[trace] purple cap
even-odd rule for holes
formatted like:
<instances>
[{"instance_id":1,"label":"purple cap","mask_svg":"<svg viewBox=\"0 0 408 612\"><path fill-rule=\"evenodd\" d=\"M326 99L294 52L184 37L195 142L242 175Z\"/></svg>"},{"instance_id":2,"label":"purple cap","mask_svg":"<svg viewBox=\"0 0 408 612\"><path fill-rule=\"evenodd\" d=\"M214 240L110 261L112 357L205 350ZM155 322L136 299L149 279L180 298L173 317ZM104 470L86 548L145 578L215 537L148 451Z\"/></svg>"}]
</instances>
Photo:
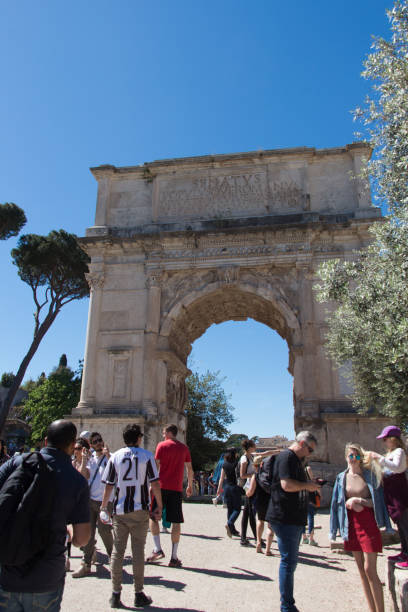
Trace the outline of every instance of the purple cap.
<instances>
[{"instance_id":1,"label":"purple cap","mask_svg":"<svg viewBox=\"0 0 408 612\"><path fill-rule=\"evenodd\" d=\"M388 437L396 437L400 438L401 436L401 431L399 427L390 425L392 426L386 426L378 437L377 435L377 439L382 439Z\"/></svg>"}]
</instances>

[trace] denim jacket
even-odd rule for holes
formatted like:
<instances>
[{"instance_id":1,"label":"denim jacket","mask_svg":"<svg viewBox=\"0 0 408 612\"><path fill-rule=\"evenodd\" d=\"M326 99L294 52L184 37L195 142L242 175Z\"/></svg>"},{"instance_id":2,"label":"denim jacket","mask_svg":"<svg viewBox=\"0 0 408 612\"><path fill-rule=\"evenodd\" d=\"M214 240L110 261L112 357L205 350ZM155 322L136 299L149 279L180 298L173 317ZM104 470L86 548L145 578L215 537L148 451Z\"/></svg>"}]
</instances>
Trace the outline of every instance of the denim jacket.
<instances>
[{"instance_id":1,"label":"denim jacket","mask_svg":"<svg viewBox=\"0 0 408 612\"><path fill-rule=\"evenodd\" d=\"M330 539L335 541L338 529L342 539L348 541L348 519L347 510L345 505L346 501L345 490L346 483L345 482L348 469L337 475L333 491L330 514ZM375 476L371 470L364 469L362 475L369 489L373 503L373 508L375 517L378 527L382 527L391 528L390 520L386 509L382 486L376 487L376 481Z\"/></svg>"}]
</instances>

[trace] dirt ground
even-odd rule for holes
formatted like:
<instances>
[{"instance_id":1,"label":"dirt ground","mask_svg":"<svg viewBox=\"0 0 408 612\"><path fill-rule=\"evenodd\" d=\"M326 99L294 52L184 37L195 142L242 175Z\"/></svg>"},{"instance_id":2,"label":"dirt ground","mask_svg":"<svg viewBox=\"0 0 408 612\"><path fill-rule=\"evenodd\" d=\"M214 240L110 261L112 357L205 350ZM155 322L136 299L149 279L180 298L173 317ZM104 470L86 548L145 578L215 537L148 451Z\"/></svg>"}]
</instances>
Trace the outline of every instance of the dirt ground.
<instances>
[{"instance_id":1,"label":"dirt ground","mask_svg":"<svg viewBox=\"0 0 408 612\"><path fill-rule=\"evenodd\" d=\"M273 557L257 554L254 547L248 548L241 547L238 538L229 539L225 533L226 509L206 504L183 504L185 522L178 554L183 563L181 570L167 567L171 550L170 535L162 534L161 541L166 557L158 565L145 565L145 593L153 597L153 604L147 609L187 612L258 612L265 610L279 612L279 598L278 577L279 555L275 541L272 547ZM329 517L326 512L316 515L316 538L320 547L301 545L299 562L295 576L295 594L296 604L300 612L333 611L361 612L367 610L354 558L330 550L328 536ZM102 612L111 610L108 602L111 592L110 574L102 542L98 539L98 563L92 567L92 574L88 577L73 580L72 572L67 574L62 611L67 612L96 610ZM130 548L125 559L122 601L129 609L133 609L133 592ZM80 550L72 548L71 570L80 566ZM378 567L381 580L385 582L385 554L379 556ZM150 553L152 549L152 536L148 533L145 553ZM387 611L392 609L384 587ZM386 555L397 548L386 549Z\"/></svg>"}]
</instances>

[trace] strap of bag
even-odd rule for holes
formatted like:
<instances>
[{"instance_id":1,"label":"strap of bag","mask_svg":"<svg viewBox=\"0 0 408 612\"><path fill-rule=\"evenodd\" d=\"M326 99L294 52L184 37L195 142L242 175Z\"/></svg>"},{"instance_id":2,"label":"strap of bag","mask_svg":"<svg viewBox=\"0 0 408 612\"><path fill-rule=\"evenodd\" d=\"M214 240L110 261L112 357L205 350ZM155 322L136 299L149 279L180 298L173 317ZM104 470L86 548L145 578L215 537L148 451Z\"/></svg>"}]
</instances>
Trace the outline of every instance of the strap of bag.
<instances>
[{"instance_id":1,"label":"strap of bag","mask_svg":"<svg viewBox=\"0 0 408 612\"><path fill-rule=\"evenodd\" d=\"M101 468L102 463L105 458L105 455L103 455L98 464L95 472L91 481L89 485L89 486L90 491L93 484L98 473L100 466Z\"/></svg>"}]
</instances>

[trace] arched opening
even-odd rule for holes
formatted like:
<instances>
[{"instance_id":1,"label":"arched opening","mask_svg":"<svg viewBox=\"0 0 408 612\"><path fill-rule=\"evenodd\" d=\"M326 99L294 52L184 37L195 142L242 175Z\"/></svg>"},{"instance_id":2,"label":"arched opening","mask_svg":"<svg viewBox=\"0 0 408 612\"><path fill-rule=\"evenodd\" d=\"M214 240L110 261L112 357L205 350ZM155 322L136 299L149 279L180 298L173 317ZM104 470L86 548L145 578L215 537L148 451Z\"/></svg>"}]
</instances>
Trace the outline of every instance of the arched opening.
<instances>
[{"instance_id":1,"label":"arched opening","mask_svg":"<svg viewBox=\"0 0 408 612\"><path fill-rule=\"evenodd\" d=\"M263 324L256 329L266 331L264 348L268 341L266 335L277 333L281 341L279 370L283 378L287 376L286 383L287 394L292 396L289 405L286 400L282 412L287 412L285 431L293 433L294 404L300 399L303 388L302 376L296 374L300 370L296 366L296 360L299 355L298 348L300 344L300 327L296 314L290 307L278 287L252 285L241 278L239 281L225 283L219 282L204 284L175 301L162 320L161 333L162 340L166 337L167 350L177 359L167 359L167 405L174 406L178 403L178 410L182 409L181 402L187 398L180 391L188 370L179 369L186 366L194 342L215 324L235 325L234 322L248 322L248 326ZM273 435L275 429L261 432L254 427L253 435ZM268 367L263 362L263 370L267 373ZM219 368L223 374L225 368ZM274 368L273 361L269 367ZM179 402L175 402L176 398L180 398ZM271 394L274 390L269 387Z\"/></svg>"},{"instance_id":2,"label":"arched opening","mask_svg":"<svg viewBox=\"0 0 408 612\"><path fill-rule=\"evenodd\" d=\"M202 374L209 370L213 372L220 372L221 377L226 377L222 385L234 408L234 421L230 427L232 433L243 433L249 436L270 437L274 435L282 435L292 440L294 435L293 400L293 377L288 371L288 345L274 330L252 319L245 322L230 321L210 326L203 335L195 341L187 364L190 369Z\"/></svg>"}]
</instances>

